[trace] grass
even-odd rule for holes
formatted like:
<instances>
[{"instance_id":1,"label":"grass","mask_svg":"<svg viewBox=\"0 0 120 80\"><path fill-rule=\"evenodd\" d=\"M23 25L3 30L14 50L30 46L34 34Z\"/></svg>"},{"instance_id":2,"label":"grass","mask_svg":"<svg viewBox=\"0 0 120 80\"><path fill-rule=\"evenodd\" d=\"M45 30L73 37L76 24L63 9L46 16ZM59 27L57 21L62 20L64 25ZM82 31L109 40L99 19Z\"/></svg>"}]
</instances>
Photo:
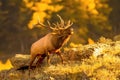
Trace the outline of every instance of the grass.
<instances>
[{"instance_id":1,"label":"grass","mask_svg":"<svg viewBox=\"0 0 120 80\"><path fill-rule=\"evenodd\" d=\"M64 61L68 62L64 64L60 64L60 60L58 56L54 55L55 56L51 56L51 62L54 64L47 66L45 65L47 65L44 59L43 63L44 64L40 66L43 66L39 69L36 69L31 72L32 78L33 76L35 80L120 80L120 41L112 41L104 38L103 40L102 38L99 40L100 41L93 44L89 44L87 45L77 44L71 43L69 47L64 48L64 52L63 56L67 59ZM13 80L23 78L23 75L26 80L29 78L28 75L28 70L24 71L24 75L23 73L18 71L9 73L8 74L9 79ZM30 80L32 80L31 78Z\"/></svg>"},{"instance_id":2,"label":"grass","mask_svg":"<svg viewBox=\"0 0 120 80\"><path fill-rule=\"evenodd\" d=\"M49 67L46 69L44 70L47 72L51 74L76 74L74 75L72 75L72 79L73 77L74 76L74 79L72 80L77 80L82 79L82 80L86 79L91 80L120 80L120 41L113 42L113 41L107 39L103 41L102 40L102 39L99 40L101 41L93 44L88 45L84 45L71 43L70 46L71 47L65 48L66 53L70 56L66 56L69 57L68 59L71 57L72 57L73 58L71 62L65 65L61 65L59 64L56 66L53 65ZM84 54L88 54L88 53L92 55L89 55L89 59L88 57L85 58L84 56L82 59L78 59L78 57L81 58ZM77 77L81 75L83 76L87 76L82 78ZM71 56L70 55L70 54L74 54ZM80 73L85 73L83 74Z\"/></svg>"}]
</instances>

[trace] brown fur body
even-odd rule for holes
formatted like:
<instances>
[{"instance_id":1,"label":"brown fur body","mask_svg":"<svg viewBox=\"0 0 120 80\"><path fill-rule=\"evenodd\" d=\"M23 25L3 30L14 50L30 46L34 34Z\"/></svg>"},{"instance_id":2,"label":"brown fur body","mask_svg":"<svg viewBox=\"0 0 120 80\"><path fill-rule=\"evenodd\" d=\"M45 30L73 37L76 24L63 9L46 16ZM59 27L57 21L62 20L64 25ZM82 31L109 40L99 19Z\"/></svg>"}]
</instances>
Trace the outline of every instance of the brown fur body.
<instances>
[{"instance_id":1,"label":"brown fur body","mask_svg":"<svg viewBox=\"0 0 120 80\"><path fill-rule=\"evenodd\" d=\"M71 28L65 28L67 29L63 29L52 31L54 32L49 33L37 41L32 44L31 49L31 55L29 68L30 68L37 57L38 61L36 62L36 66L37 65L42 62L45 57L47 56L47 62L49 63L50 62L49 58L49 54L54 53L58 54L60 57L63 63L63 59L61 54L60 49L69 39L72 33L73 33L73 29Z\"/></svg>"}]
</instances>

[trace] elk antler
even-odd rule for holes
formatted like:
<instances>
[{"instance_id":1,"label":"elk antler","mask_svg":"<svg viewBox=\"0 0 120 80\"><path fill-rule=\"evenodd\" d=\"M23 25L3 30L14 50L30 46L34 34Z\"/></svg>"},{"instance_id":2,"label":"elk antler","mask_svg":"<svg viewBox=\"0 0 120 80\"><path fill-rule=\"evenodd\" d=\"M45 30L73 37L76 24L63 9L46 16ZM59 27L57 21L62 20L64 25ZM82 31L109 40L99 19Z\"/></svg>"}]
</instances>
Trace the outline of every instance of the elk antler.
<instances>
[{"instance_id":1,"label":"elk antler","mask_svg":"<svg viewBox=\"0 0 120 80\"><path fill-rule=\"evenodd\" d=\"M39 25L43 27L45 27L45 25L44 24L40 22L40 19L38 15L38 20L37 24L34 25Z\"/></svg>"},{"instance_id":2,"label":"elk antler","mask_svg":"<svg viewBox=\"0 0 120 80\"><path fill-rule=\"evenodd\" d=\"M53 28L48 20L47 22L50 28L51 29L55 31L55 30L59 30L55 27ZM58 25L54 24L52 24L56 26Z\"/></svg>"},{"instance_id":3,"label":"elk antler","mask_svg":"<svg viewBox=\"0 0 120 80\"><path fill-rule=\"evenodd\" d=\"M69 20L67 23L66 27L64 28L66 29L70 27L70 26L74 23Z\"/></svg>"},{"instance_id":4,"label":"elk antler","mask_svg":"<svg viewBox=\"0 0 120 80\"><path fill-rule=\"evenodd\" d=\"M40 22L40 19L38 15L38 23L35 25L40 25L44 27L46 26L44 24Z\"/></svg>"},{"instance_id":5,"label":"elk antler","mask_svg":"<svg viewBox=\"0 0 120 80\"><path fill-rule=\"evenodd\" d=\"M52 27L50 22L48 21L47 21L49 28L55 31L56 30L63 30L69 28L73 23L69 20L66 24L66 26L64 20L62 19L60 15L56 15L59 17L60 21L60 23L57 22L56 24L54 23L53 22L54 27ZM41 24L39 25L43 25L43 26L45 25Z\"/></svg>"},{"instance_id":6,"label":"elk antler","mask_svg":"<svg viewBox=\"0 0 120 80\"><path fill-rule=\"evenodd\" d=\"M61 17L60 15L56 15L60 18L61 23L59 25L61 30L62 29L66 29L70 27L73 23L69 20L67 23L67 25L65 25L64 21Z\"/></svg>"},{"instance_id":7,"label":"elk antler","mask_svg":"<svg viewBox=\"0 0 120 80\"><path fill-rule=\"evenodd\" d=\"M61 17L61 16L57 14L57 15L59 18L61 22L59 26L62 27L64 27L64 21Z\"/></svg>"}]
</instances>

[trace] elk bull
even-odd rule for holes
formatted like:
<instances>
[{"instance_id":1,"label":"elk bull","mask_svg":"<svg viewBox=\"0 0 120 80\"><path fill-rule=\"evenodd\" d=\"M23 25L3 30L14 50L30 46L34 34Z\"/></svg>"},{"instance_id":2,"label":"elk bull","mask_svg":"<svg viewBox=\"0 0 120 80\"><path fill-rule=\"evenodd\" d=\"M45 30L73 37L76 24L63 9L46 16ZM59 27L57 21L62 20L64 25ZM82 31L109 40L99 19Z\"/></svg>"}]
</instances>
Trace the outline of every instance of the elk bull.
<instances>
[{"instance_id":1,"label":"elk bull","mask_svg":"<svg viewBox=\"0 0 120 80\"><path fill-rule=\"evenodd\" d=\"M69 21L65 23L63 19L58 15L57 15L60 19L60 23L53 24L54 26L55 27L51 27L51 25L48 21L49 27L49 28L53 30L51 31L53 32L49 33L37 41L32 44L31 49L31 55L29 69L30 69L32 65L36 58L37 58L37 60L36 65L40 64L45 57L47 57L47 61L49 65L50 62L49 55L53 53L53 54L55 53L59 55L63 63L63 60L60 50L63 45L68 41L70 37L73 33L73 28L70 28L72 24L70 21L69 19ZM39 22L38 24L44 26L46 25L44 25Z\"/></svg>"}]
</instances>

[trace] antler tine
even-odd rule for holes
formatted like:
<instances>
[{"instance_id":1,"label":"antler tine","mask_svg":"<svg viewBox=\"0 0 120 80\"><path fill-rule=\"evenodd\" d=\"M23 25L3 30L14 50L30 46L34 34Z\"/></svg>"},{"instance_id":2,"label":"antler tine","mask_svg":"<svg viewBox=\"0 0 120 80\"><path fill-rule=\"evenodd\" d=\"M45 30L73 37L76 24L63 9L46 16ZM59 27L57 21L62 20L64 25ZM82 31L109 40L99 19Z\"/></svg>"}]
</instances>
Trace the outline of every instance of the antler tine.
<instances>
[{"instance_id":1,"label":"antler tine","mask_svg":"<svg viewBox=\"0 0 120 80\"><path fill-rule=\"evenodd\" d=\"M40 25L44 27L46 26L40 22L40 19L38 15L38 23L35 25Z\"/></svg>"},{"instance_id":2,"label":"antler tine","mask_svg":"<svg viewBox=\"0 0 120 80\"><path fill-rule=\"evenodd\" d=\"M60 25L57 21L56 25L54 22L53 24L57 29L58 30L63 30L65 28L60 27Z\"/></svg>"},{"instance_id":3,"label":"antler tine","mask_svg":"<svg viewBox=\"0 0 120 80\"><path fill-rule=\"evenodd\" d=\"M59 30L59 26L57 24L53 23L53 24L56 28L56 30Z\"/></svg>"},{"instance_id":4,"label":"antler tine","mask_svg":"<svg viewBox=\"0 0 120 80\"><path fill-rule=\"evenodd\" d=\"M59 23L57 21L56 25L54 22L53 24L56 28L56 30L64 29L62 28L61 28Z\"/></svg>"},{"instance_id":5,"label":"antler tine","mask_svg":"<svg viewBox=\"0 0 120 80\"><path fill-rule=\"evenodd\" d=\"M56 28L58 25L54 23L53 24Z\"/></svg>"},{"instance_id":6,"label":"antler tine","mask_svg":"<svg viewBox=\"0 0 120 80\"><path fill-rule=\"evenodd\" d=\"M60 24L57 22L56 24L58 29L62 29L60 27Z\"/></svg>"},{"instance_id":7,"label":"antler tine","mask_svg":"<svg viewBox=\"0 0 120 80\"><path fill-rule=\"evenodd\" d=\"M64 21L61 17L61 16L57 14L57 15L59 18L61 22L60 25L61 23L61 27L64 27Z\"/></svg>"},{"instance_id":8,"label":"antler tine","mask_svg":"<svg viewBox=\"0 0 120 80\"><path fill-rule=\"evenodd\" d=\"M51 27L51 25L49 21L47 19L48 27L49 25L50 29L54 29L55 28Z\"/></svg>"},{"instance_id":9,"label":"antler tine","mask_svg":"<svg viewBox=\"0 0 120 80\"><path fill-rule=\"evenodd\" d=\"M48 25L49 25L50 29L54 30L58 30L57 29L52 27L49 21L47 21ZM54 25L55 25L55 24L54 23Z\"/></svg>"},{"instance_id":10,"label":"antler tine","mask_svg":"<svg viewBox=\"0 0 120 80\"><path fill-rule=\"evenodd\" d=\"M53 24L54 26L58 26L54 23Z\"/></svg>"},{"instance_id":11,"label":"antler tine","mask_svg":"<svg viewBox=\"0 0 120 80\"><path fill-rule=\"evenodd\" d=\"M69 20L65 28L66 29L70 27L70 26L74 23Z\"/></svg>"}]
</instances>

